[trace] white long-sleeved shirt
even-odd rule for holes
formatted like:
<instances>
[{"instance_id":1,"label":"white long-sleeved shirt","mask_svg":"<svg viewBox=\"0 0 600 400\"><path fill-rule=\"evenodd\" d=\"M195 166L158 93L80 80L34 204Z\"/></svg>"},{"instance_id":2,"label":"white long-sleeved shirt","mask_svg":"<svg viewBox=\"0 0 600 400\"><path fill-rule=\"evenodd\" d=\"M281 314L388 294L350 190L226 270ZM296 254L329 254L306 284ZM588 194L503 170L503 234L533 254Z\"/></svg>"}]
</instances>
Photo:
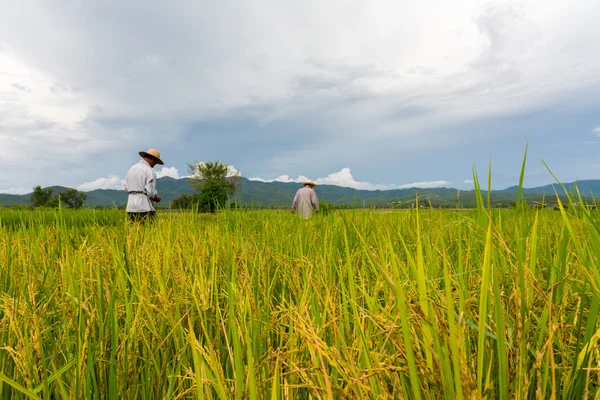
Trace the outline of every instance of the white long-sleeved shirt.
<instances>
[{"instance_id":1,"label":"white long-sleeved shirt","mask_svg":"<svg viewBox=\"0 0 600 400\"><path fill-rule=\"evenodd\" d=\"M292 210L298 210L299 216L305 218L303 219L308 219L312 216L313 210L318 210L319 205L317 196L315 192L312 188L306 186L298 190L293 201L292 206Z\"/></svg>"},{"instance_id":2,"label":"white long-sleeved shirt","mask_svg":"<svg viewBox=\"0 0 600 400\"><path fill-rule=\"evenodd\" d=\"M148 162L143 159L130 168L127 174L124 185L125 189L129 194L126 212L135 212L133 213L156 211L150 199L158 195L156 187L156 174Z\"/></svg>"}]
</instances>

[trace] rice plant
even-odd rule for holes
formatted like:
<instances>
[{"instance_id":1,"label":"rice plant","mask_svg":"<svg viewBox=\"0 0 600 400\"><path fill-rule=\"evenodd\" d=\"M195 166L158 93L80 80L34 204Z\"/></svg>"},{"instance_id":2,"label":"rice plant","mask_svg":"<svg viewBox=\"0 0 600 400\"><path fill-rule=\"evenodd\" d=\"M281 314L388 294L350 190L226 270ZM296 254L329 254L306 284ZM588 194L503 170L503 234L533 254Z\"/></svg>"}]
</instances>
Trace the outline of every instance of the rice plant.
<instances>
[{"instance_id":1,"label":"rice plant","mask_svg":"<svg viewBox=\"0 0 600 400\"><path fill-rule=\"evenodd\" d=\"M0 211L0 397L4 399L99 398L181 399L405 398L409 399L516 398L598 398L600 386L598 309L600 305L600 215L585 209L535 210L521 207L511 210L490 209L481 197L478 209L458 212L445 210L339 211L304 221L279 211L226 211L211 215L179 213L161 215L153 225L129 225L122 211Z\"/></svg>"}]
</instances>

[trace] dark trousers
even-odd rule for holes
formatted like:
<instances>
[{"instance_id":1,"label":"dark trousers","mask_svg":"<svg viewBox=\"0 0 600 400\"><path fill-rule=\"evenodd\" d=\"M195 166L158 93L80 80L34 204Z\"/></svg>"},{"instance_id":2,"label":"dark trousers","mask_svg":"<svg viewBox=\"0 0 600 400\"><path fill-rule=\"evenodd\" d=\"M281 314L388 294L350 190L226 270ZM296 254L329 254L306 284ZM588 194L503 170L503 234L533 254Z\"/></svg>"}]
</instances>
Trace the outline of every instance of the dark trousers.
<instances>
[{"instance_id":1,"label":"dark trousers","mask_svg":"<svg viewBox=\"0 0 600 400\"><path fill-rule=\"evenodd\" d=\"M148 219L151 221L155 219L156 217L156 212L154 211L150 211L148 212L144 212L136 213L130 212L128 213L130 222L135 223L141 223L141 224L145 223L146 219Z\"/></svg>"}]
</instances>

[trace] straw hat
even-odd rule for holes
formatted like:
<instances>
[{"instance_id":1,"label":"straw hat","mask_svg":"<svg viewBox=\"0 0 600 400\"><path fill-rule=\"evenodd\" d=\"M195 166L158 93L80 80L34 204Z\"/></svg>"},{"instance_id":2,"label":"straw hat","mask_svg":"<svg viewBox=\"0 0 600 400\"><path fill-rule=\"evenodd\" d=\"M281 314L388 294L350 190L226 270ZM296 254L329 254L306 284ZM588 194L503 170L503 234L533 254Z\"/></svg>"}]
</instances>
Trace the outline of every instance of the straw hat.
<instances>
[{"instance_id":1,"label":"straw hat","mask_svg":"<svg viewBox=\"0 0 600 400\"><path fill-rule=\"evenodd\" d=\"M313 180L308 179L306 180L302 183L302 186L306 186L308 185L312 187L313 189L316 185L317 184L312 181Z\"/></svg>"},{"instance_id":2,"label":"straw hat","mask_svg":"<svg viewBox=\"0 0 600 400\"><path fill-rule=\"evenodd\" d=\"M140 151L139 154L141 157L145 157L149 156L154 158L156 159L158 164L160 165L164 165L164 163L160 158L160 152L153 148L151 148L145 151Z\"/></svg>"}]
</instances>

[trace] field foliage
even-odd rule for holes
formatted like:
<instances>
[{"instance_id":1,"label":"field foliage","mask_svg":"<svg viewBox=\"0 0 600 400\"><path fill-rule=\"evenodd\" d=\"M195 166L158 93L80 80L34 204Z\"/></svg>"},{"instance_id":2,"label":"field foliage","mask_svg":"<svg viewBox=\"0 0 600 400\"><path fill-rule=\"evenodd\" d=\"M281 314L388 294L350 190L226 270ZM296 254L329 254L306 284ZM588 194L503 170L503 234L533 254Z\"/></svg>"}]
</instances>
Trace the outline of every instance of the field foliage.
<instances>
[{"instance_id":1,"label":"field foliage","mask_svg":"<svg viewBox=\"0 0 600 400\"><path fill-rule=\"evenodd\" d=\"M600 304L600 214L582 208L565 210L491 210L481 198L479 209L468 211L429 210L369 211L338 211L303 222L285 211L228 211L210 215L164 212L152 226L129 225L122 210L0 211L0 398L125 398L158 399L193 398L408 398L412 399L465 398L595 398L599 390L598 308Z\"/></svg>"}]
</instances>

